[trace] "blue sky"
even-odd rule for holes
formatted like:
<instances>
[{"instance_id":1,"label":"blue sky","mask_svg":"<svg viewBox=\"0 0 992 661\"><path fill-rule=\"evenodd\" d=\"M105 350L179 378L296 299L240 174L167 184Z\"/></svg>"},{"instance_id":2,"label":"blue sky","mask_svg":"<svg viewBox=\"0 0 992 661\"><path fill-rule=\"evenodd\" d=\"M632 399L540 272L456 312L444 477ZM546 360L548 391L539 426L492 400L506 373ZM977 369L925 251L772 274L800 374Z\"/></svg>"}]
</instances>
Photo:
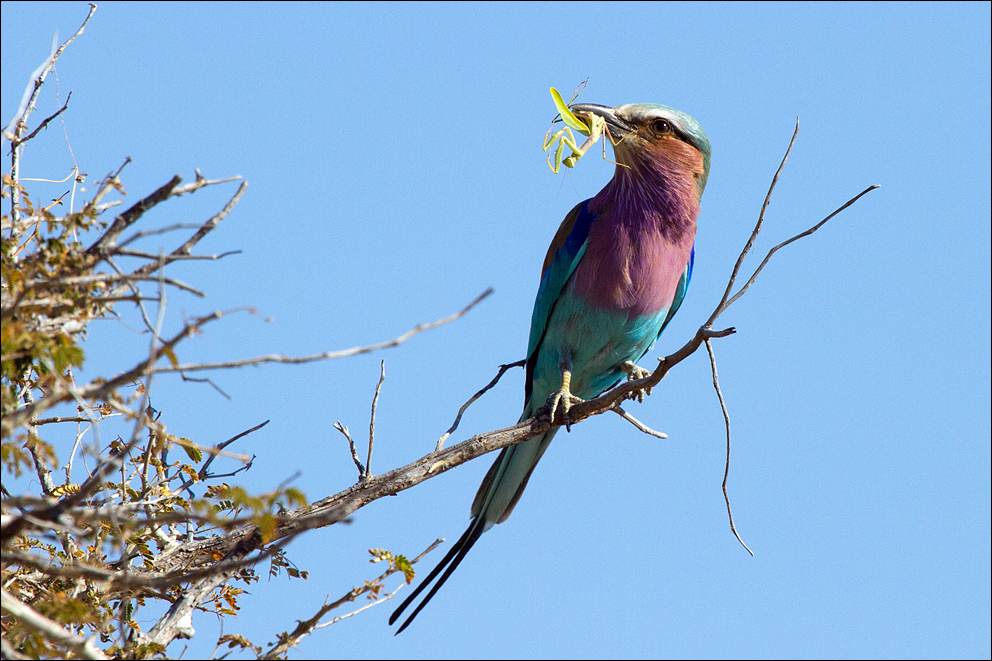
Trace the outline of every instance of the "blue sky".
<instances>
[{"instance_id":1,"label":"blue sky","mask_svg":"<svg viewBox=\"0 0 992 661\"><path fill-rule=\"evenodd\" d=\"M649 439L615 416L601 416L557 436L510 520L485 535L417 622L397 638L385 623L393 605L383 604L305 639L291 658L436 657L831 657L988 658L990 641L990 4L830 4L432 5L158 4L105 2L57 66L59 99L73 92L65 123L76 163L95 179L133 158L122 179L132 201L176 175L245 176L251 187L233 214L199 246L202 252L244 251L217 263L178 265L171 274L209 291L205 300L172 293L166 332L188 316L250 304L272 323L245 313L215 325L180 352L189 361L279 353L300 355L381 341L459 309L490 285L497 293L464 319L376 355L300 367L272 366L212 375L232 402L205 386L162 377L155 382L152 402L175 433L212 445L269 418L273 422L238 445L259 458L239 483L263 492L290 478L314 501L353 484L356 472L334 420L362 433L382 358L387 362L371 470L382 473L428 453L464 401L493 376L499 364L523 358L543 254L564 213L607 183L613 168L593 153L564 175L549 172L539 145L555 113L547 87L569 91L589 77L582 101L606 104L662 102L695 116L713 144L712 170L702 205L693 280L685 303L644 365L684 344L717 303L798 118L802 130L767 215L751 269L771 246L802 230L872 183L882 186L815 234L777 254L754 286L720 321L739 332L714 344L734 431L730 489L738 529L756 554L753 559L733 540L721 497L725 432L704 352L680 364L646 402L629 410L670 439ZM313 532L290 545L290 556L311 578L261 582L222 629L264 643L379 571L366 561L369 547L415 555L437 537L458 539L488 457L359 511L352 524ZM2 117L12 117L30 74L48 54L54 30L68 38L86 15L85 3L2 3ZM516 422L522 402L523 376L518 369L468 412L454 441ZM148 341L111 321L92 327L83 377L120 369L146 349ZM73 165L60 124L32 142L21 175L61 179ZM149 226L202 221L226 201L234 186L174 201L148 215ZM200 614L186 658L210 654L220 629L212 616ZM56 79L50 76L35 120L56 109ZM174 245L166 236L145 243L151 251Z\"/></svg>"}]
</instances>

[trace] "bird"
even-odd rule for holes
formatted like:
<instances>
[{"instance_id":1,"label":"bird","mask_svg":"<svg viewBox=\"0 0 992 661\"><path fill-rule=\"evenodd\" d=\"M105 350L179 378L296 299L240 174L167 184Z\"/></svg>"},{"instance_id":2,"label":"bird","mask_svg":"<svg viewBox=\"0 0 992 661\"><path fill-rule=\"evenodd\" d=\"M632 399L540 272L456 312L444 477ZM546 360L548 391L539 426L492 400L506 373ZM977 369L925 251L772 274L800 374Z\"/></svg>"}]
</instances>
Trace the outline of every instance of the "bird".
<instances>
[{"instance_id":1,"label":"bird","mask_svg":"<svg viewBox=\"0 0 992 661\"><path fill-rule=\"evenodd\" d=\"M682 304L692 275L697 218L710 167L711 147L705 132L693 117L664 105L639 103L611 107L595 104L575 103L571 111L602 118L617 161L613 177L597 195L576 205L564 218L548 249L533 310L526 361L525 402L520 422L533 416L547 403L551 404L551 421L560 404L566 425L571 404L598 396L625 378L641 378L649 372L635 365L654 344ZM437 582L395 633L402 632L429 602L484 532L508 518L521 496L534 469L560 427L552 426L547 432L503 449L486 475L472 503L470 525L437 566L388 619L392 626L406 609L440 574Z\"/></svg>"}]
</instances>

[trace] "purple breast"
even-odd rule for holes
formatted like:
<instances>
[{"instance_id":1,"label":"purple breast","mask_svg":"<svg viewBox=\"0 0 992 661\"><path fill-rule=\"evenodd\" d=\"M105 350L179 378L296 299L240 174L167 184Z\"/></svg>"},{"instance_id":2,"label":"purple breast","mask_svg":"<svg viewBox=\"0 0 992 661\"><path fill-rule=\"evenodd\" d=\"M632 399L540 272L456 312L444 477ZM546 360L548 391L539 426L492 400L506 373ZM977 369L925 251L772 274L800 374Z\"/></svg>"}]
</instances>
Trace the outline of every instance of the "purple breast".
<instances>
[{"instance_id":1,"label":"purple breast","mask_svg":"<svg viewBox=\"0 0 992 661\"><path fill-rule=\"evenodd\" d=\"M586 301L598 307L626 312L629 318L655 314L671 305L680 279L688 263L695 232L685 232L673 243L661 229L620 223L603 222L599 218L590 229L589 245L574 274L574 291Z\"/></svg>"}]
</instances>

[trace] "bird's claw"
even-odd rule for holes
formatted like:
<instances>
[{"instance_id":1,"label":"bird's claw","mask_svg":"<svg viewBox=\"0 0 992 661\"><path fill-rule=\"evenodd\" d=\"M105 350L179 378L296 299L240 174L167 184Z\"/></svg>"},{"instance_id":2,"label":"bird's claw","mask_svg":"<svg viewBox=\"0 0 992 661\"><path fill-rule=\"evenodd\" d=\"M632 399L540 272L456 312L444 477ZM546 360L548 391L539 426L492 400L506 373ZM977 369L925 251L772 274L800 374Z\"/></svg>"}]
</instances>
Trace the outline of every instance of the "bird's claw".
<instances>
[{"instance_id":1,"label":"bird's claw","mask_svg":"<svg viewBox=\"0 0 992 661\"><path fill-rule=\"evenodd\" d=\"M630 361L626 361L621 364L620 368L627 376L627 380L631 381L645 378L651 375L651 371L641 367ZM651 386L643 389L631 392L628 397L631 399L637 399L638 402L643 402L646 395L651 395Z\"/></svg>"},{"instance_id":2,"label":"bird's claw","mask_svg":"<svg viewBox=\"0 0 992 661\"><path fill-rule=\"evenodd\" d=\"M550 396L549 401L550 408L549 419L553 425L559 403L562 405L563 413L563 421L567 431L570 431L570 423L569 412L572 404L577 404L586 401L570 393L570 380L571 376L570 372L564 371L562 378L562 387Z\"/></svg>"}]
</instances>

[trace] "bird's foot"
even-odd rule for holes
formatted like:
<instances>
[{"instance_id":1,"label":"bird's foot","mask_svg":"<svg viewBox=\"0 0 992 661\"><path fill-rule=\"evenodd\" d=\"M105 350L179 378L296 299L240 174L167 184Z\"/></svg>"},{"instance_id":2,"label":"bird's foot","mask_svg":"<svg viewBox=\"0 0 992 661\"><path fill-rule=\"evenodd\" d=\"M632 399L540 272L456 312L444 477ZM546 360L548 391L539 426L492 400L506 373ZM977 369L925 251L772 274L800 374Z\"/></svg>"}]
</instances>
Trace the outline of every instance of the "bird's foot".
<instances>
[{"instance_id":1,"label":"bird's foot","mask_svg":"<svg viewBox=\"0 0 992 661\"><path fill-rule=\"evenodd\" d=\"M562 385L560 389L551 395L548 402L550 407L549 419L553 425L559 403L563 410L563 419L567 431L570 431L570 423L569 412L572 404L577 404L586 401L570 393L570 387L571 373L567 370L562 373Z\"/></svg>"},{"instance_id":2,"label":"bird's foot","mask_svg":"<svg viewBox=\"0 0 992 661\"><path fill-rule=\"evenodd\" d=\"M641 367L630 361L626 361L621 364L620 368L627 376L627 380L631 381L645 378L651 375L651 371ZM630 399L637 399L638 402L643 402L646 395L651 395L651 387L631 392L629 396Z\"/></svg>"}]
</instances>

